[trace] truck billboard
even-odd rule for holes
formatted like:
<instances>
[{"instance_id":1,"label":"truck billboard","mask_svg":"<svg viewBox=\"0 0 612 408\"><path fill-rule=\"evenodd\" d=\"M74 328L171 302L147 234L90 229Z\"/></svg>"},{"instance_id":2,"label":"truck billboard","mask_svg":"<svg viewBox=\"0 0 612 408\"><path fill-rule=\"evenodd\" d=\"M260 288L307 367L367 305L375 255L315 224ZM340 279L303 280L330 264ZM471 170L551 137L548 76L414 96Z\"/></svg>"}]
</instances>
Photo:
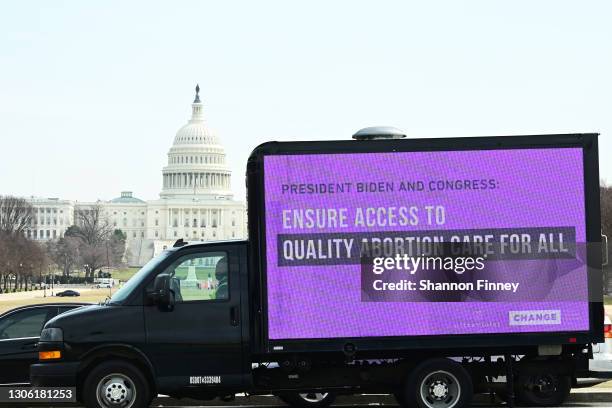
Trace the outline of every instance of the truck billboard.
<instances>
[{"instance_id":1,"label":"truck billboard","mask_svg":"<svg viewBox=\"0 0 612 408\"><path fill-rule=\"evenodd\" d=\"M586 230L583 149L578 147L472 149L468 150L285 154L265 155L264 164L265 243L266 247L265 291L267 307L267 332L269 340L356 338L369 337L589 331L589 296L585 250Z\"/></svg>"}]
</instances>

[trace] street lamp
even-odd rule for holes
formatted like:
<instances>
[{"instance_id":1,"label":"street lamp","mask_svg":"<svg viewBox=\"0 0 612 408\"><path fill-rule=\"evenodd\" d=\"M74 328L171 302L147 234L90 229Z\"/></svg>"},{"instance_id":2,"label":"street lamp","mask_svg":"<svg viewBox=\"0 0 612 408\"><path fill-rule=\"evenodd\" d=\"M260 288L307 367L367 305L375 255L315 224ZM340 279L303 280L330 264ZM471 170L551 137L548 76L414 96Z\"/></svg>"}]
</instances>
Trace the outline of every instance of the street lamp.
<instances>
[{"instance_id":1,"label":"street lamp","mask_svg":"<svg viewBox=\"0 0 612 408\"><path fill-rule=\"evenodd\" d=\"M55 277L55 273L51 274L51 267L49 267L49 276L51 279L51 296L55 296L55 294L53 293Z\"/></svg>"},{"instance_id":2,"label":"street lamp","mask_svg":"<svg viewBox=\"0 0 612 408\"><path fill-rule=\"evenodd\" d=\"M12 272L8 274L7 277L9 281L9 292L10 290L10 285L12 282L14 287L13 290L15 293L16 289L16 275Z\"/></svg>"}]
</instances>

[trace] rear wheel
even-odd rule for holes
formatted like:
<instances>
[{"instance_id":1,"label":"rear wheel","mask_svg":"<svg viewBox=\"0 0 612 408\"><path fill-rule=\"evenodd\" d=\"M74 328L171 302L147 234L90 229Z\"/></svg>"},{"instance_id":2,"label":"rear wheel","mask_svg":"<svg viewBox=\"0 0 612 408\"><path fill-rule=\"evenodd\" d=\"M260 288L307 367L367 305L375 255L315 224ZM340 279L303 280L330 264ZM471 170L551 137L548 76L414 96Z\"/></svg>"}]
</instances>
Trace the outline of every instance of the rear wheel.
<instances>
[{"instance_id":1,"label":"rear wheel","mask_svg":"<svg viewBox=\"0 0 612 408\"><path fill-rule=\"evenodd\" d=\"M409 407L416 406L422 408L460 408L468 406L472 398L473 388L470 376L464 368L457 362L447 359L438 358L425 361L416 367L409 376L405 386L404 398L397 398L401 405Z\"/></svg>"},{"instance_id":2,"label":"rear wheel","mask_svg":"<svg viewBox=\"0 0 612 408\"><path fill-rule=\"evenodd\" d=\"M103 363L94 368L86 377L83 387L83 399L87 408L144 408L148 407L152 399L152 395L151 388L147 380L140 370L132 364L118 360Z\"/></svg>"},{"instance_id":3,"label":"rear wheel","mask_svg":"<svg viewBox=\"0 0 612 408\"><path fill-rule=\"evenodd\" d=\"M279 396L284 402L293 407L327 407L333 403L335 399L335 395L331 393L325 392L312 392L308 393L300 393L284 394Z\"/></svg>"},{"instance_id":4,"label":"rear wheel","mask_svg":"<svg viewBox=\"0 0 612 408\"><path fill-rule=\"evenodd\" d=\"M553 372L541 371L534 371L518 375L516 395L521 405L545 407L561 405L566 399L570 393L571 389L571 380L570 376L557 374Z\"/></svg>"}]
</instances>

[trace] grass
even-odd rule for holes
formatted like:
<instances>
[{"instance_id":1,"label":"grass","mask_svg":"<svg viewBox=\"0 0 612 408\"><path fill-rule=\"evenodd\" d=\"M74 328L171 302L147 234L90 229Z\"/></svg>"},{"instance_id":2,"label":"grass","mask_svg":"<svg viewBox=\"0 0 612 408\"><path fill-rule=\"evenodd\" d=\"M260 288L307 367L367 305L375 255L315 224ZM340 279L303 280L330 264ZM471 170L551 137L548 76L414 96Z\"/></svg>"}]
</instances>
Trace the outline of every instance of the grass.
<instances>
[{"instance_id":1,"label":"grass","mask_svg":"<svg viewBox=\"0 0 612 408\"><path fill-rule=\"evenodd\" d=\"M181 294L184 300L188 301L189 300L198 300L215 299L216 290L212 289L212 290L207 289L187 288L181 288Z\"/></svg>"},{"instance_id":2,"label":"grass","mask_svg":"<svg viewBox=\"0 0 612 408\"><path fill-rule=\"evenodd\" d=\"M77 303L81 302L92 303L98 303L106 298L110 293L108 288L104 289L94 289L86 291L80 291L81 296L77 297L60 297L50 296L50 290L47 291L47 297L43 297L42 293L36 292L32 292L32 297L26 297L12 298L7 294L0 294L0 313L1 313L20 306L49 303ZM117 289L113 288L111 293L114 293ZM59 290L55 290L56 293Z\"/></svg>"},{"instance_id":3,"label":"grass","mask_svg":"<svg viewBox=\"0 0 612 408\"><path fill-rule=\"evenodd\" d=\"M99 289L95 288L86 291L77 289L82 295L78 297L60 297L50 296L50 290L47 290L47 297L43 297L43 291L21 292L19 296L12 296L10 293L6 294L0 294L0 313L21 306L36 304L63 302L71 303L75 302L92 303L98 303L106 299L111 292L108 288ZM195 288L183 288L181 291L185 299L199 299L214 298L215 290L199 289ZM140 268L124 268L112 271L112 278L125 282L131 278ZM209 276L213 279L215 278L215 267L205 267L195 266L197 279L203 282L207 281ZM179 279L186 279L188 272L187 266L181 268L177 268L176 275ZM119 289L116 287L112 289L112 293ZM55 293L64 289L55 289ZM70 286L66 284L66 288ZM75 273L74 276L79 275Z\"/></svg>"},{"instance_id":4,"label":"grass","mask_svg":"<svg viewBox=\"0 0 612 408\"><path fill-rule=\"evenodd\" d=\"M612 296L606 296L608 295L604 296L604 304L607 305L612 305Z\"/></svg>"},{"instance_id":5,"label":"grass","mask_svg":"<svg viewBox=\"0 0 612 408\"><path fill-rule=\"evenodd\" d=\"M204 267L196 266L195 269L197 279L202 281L206 281L210 275L213 280L215 277L215 267ZM175 276L180 279L186 279L188 274L188 267L178 267L176 269Z\"/></svg>"},{"instance_id":6,"label":"grass","mask_svg":"<svg viewBox=\"0 0 612 408\"><path fill-rule=\"evenodd\" d=\"M140 268L135 267L132 267L128 268L124 268L111 271L111 275L113 279L117 279L123 282L125 282L131 278Z\"/></svg>"}]
</instances>

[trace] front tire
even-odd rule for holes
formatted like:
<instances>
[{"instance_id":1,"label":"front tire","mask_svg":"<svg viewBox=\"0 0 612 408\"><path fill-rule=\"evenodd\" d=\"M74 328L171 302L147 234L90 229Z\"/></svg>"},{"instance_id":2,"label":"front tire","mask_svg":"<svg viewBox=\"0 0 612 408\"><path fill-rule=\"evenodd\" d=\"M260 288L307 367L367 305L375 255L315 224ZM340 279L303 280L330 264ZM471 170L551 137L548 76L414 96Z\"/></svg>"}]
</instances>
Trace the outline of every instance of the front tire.
<instances>
[{"instance_id":1,"label":"front tire","mask_svg":"<svg viewBox=\"0 0 612 408\"><path fill-rule=\"evenodd\" d=\"M83 387L83 399L87 408L144 408L148 407L152 399L152 394L151 387L142 372L135 366L127 362L119 360L113 360L101 364L95 367L86 377Z\"/></svg>"},{"instance_id":2,"label":"front tire","mask_svg":"<svg viewBox=\"0 0 612 408\"><path fill-rule=\"evenodd\" d=\"M292 407L301 408L306 408L310 407L315 408L322 408L330 406L335 401L335 395L331 393L319 392L312 392L310 393L293 393L280 395L279 398Z\"/></svg>"},{"instance_id":3,"label":"front tire","mask_svg":"<svg viewBox=\"0 0 612 408\"><path fill-rule=\"evenodd\" d=\"M470 404L473 393L473 384L470 376L463 366L453 360L441 358L436 358L423 362L413 369L407 380L404 388L405 392L400 404L407 407L434 408L461 408L466 407Z\"/></svg>"}]
</instances>

